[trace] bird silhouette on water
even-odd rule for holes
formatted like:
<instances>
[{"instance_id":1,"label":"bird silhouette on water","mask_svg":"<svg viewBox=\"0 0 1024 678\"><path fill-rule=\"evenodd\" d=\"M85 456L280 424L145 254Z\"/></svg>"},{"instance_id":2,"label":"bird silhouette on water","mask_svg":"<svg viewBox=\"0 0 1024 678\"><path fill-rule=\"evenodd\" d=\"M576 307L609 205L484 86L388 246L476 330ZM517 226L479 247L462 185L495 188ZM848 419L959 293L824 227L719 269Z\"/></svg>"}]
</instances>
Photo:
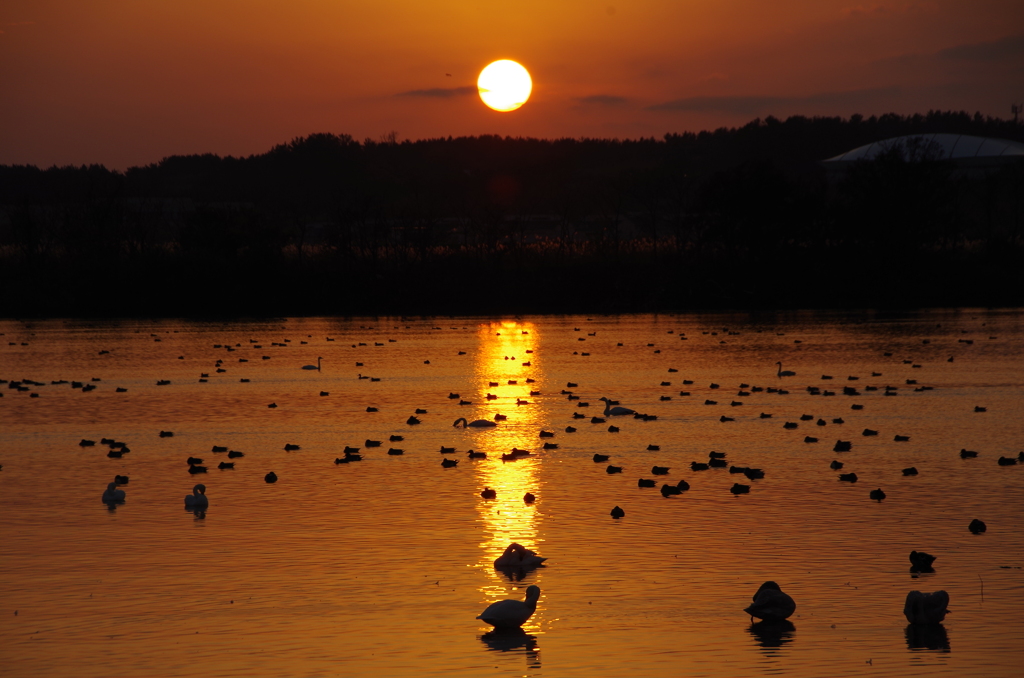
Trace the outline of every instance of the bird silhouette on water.
<instances>
[{"instance_id":1,"label":"bird silhouette on water","mask_svg":"<svg viewBox=\"0 0 1024 678\"><path fill-rule=\"evenodd\" d=\"M519 628L534 614L541 591L537 585L532 585L527 588L525 601L513 600L507 600L499 601L488 606L477 618L492 626L498 631L507 631Z\"/></svg>"},{"instance_id":2,"label":"bird silhouette on water","mask_svg":"<svg viewBox=\"0 0 1024 678\"><path fill-rule=\"evenodd\" d=\"M795 602L788 594L784 593L775 581L766 581L759 588L753 597L753 604L744 609L752 618L756 617L766 621L774 621L785 620L795 612L796 606Z\"/></svg>"}]
</instances>

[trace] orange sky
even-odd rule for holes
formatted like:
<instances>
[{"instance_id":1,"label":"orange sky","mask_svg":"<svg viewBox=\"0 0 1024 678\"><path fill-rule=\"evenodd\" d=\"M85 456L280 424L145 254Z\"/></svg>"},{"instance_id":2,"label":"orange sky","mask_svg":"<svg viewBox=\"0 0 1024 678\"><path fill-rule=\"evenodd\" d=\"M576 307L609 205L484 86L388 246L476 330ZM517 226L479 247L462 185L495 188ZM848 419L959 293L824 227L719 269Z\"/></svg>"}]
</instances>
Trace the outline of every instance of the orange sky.
<instances>
[{"instance_id":1,"label":"orange sky","mask_svg":"<svg viewBox=\"0 0 1024 678\"><path fill-rule=\"evenodd\" d=\"M121 169L175 154L211 152L244 156L313 132L349 133L360 140L396 131L401 139L490 133L544 137L639 137L741 124L759 116L881 114L956 108L1009 118L1011 103L1024 101L1024 2L1009 0L858 1L852 0L353 0L6 0L0 6L0 164L102 164ZM497 113L485 108L473 91L478 72L492 59L512 58L526 65L535 80L532 99L516 113Z\"/></svg>"}]
</instances>

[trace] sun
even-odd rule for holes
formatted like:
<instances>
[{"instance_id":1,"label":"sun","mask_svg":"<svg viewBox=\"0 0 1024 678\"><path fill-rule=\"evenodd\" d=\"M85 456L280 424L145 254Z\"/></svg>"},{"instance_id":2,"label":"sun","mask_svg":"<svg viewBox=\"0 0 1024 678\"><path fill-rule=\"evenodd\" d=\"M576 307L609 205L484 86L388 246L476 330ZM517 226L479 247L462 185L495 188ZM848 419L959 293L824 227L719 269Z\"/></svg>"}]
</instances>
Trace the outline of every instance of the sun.
<instances>
[{"instance_id":1,"label":"sun","mask_svg":"<svg viewBox=\"0 0 1024 678\"><path fill-rule=\"evenodd\" d=\"M502 112L508 112L518 109L529 99L532 89L532 80L527 70L517 62L510 60L499 60L491 63L482 70L478 78L478 91L481 99L491 109Z\"/></svg>"}]
</instances>

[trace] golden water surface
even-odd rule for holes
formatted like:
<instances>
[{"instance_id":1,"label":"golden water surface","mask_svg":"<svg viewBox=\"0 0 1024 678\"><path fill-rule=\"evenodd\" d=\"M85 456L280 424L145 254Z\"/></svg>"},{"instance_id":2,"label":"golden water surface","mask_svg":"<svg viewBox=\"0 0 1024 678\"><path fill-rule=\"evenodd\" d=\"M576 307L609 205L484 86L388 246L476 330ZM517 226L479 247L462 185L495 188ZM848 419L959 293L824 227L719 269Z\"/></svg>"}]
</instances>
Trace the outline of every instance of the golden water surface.
<instances>
[{"instance_id":1,"label":"golden water surface","mask_svg":"<svg viewBox=\"0 0 1024 678\"><path fill-rule=\"evenodd\" d=\"M0 676L762 676L1017 676L1024 656L1024 465L1000 466L996 459L1024 451L1024 311L964 310L913 314L665 315L409 319L292 318L242 322L160 321L0 321L0 497ZM543 590L537 610L519 636L490 636L476 616L492 601L522 597L531 583ZM742 611L764 580L774 580L798 602L792 626L765 632ZM942 626L925 631L907 625L902 600L911 589L949 592L951 611ZM514 540L549 559L523 578L496 572L491 563ZM725 453L730 464L764 469L765 478L751 481L726 469L690 470L713 450ZM639 478L690 482L691 490L673 498L636 485ZM125 503L108 508L100 497L116 474L129 475ZM603 417L602 395L657 418ZM183 499L198 481L206 485L208 511L186 512ZM937 555L934 573L910 573L911 549ZM456 418L492 420L506 416L493 428L454 428ZM860 480L842 483L828 464L838 458ZM131 451L111 459L101 437L124 442ZM213 445L245 453L227 470ZM363 461L335 465L346 446L359 447ZM608 454L624 472L610 476L593 454ZM207 474L190 475L186 458L202 457ZM966 527L974 517L986 521L988 532L973 536ZM514 447L532 452L515 460L501 460ZM836 440L852 441L851 452L832 452ZM735 482L750 485L750 494L731 494ZM667 476L651 475L652 465L671 467ZM880 503L867 496L876 487L887 493ZM608 512L618 504L627 514L615 521ZM777 360L796 376L778 377Z\"/></svg>"}]
</instances>

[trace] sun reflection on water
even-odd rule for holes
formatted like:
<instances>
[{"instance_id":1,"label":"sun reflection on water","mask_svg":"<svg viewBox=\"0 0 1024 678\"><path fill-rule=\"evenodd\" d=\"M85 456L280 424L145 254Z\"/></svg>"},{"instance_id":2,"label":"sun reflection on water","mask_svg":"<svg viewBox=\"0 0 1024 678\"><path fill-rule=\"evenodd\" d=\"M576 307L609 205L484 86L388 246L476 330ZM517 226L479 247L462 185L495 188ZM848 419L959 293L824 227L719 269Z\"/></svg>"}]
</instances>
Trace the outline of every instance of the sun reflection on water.
<instances>
[{"instance_id":1,"label":"sun reflection on water","mask_svg":"<svg viewBox=\"0 0 1024 678\"><path fill-rule=\"evenodd\" d=\"M486 486L497 491L496 499L479 501L478 511L483 533L479 565L487 579L481 590L488 602L514 597L523 598L525 586L539 579L537 571L525 573L522 583L517 582L518 576L507 575L494 569L493 562L513 541L544 555L539 527L542 516L543 488L539 473L542 443L539 433L546 421L544 408L530 392L542 391L544 383L540 359L532 351L539 339L532 323L504 321L481 325L479 329L479 347L474 375L477 386L474 402L473 418L493 420L498 413L508 418L493 429L469 430L474 450L487 452L488 458L472 464L482 491ZM531 455L504 462L501 456L514 448L531 451ZM523 627L527 632L539 632L538 613ZM523 497L528 491L537 496L536 504L526 504Z\"/></svg>"}]
</instances>

